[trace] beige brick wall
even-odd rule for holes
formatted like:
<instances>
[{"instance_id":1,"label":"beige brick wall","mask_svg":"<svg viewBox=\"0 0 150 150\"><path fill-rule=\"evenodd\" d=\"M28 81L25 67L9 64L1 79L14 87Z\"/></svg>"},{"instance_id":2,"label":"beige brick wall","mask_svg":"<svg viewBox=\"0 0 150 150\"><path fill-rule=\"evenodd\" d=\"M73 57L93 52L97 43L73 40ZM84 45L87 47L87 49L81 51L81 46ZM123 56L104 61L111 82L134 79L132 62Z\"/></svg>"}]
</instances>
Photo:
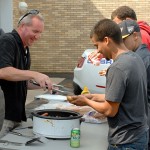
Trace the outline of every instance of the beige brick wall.
<instances>
[{"instance_id":1,"label":"beige brick wall","mask_svg":"<svg viewBox=\"0 0 150 150\"><path fill-rule=\"evenodd\" d=\"M45 21L45 30L42 34L41 39L33 45L30 49L32 60L32 65L31 69L42 72L73 72L73 70L76 65L79 58L84 50L88 48L94 48L90 40L89 35L91 29L96 22L100 19L104 17L110 18L111 12L119 6L123 5L127 5L133 8L137 14L138 20L144 20L150 23L150 17L149 12L150 4L149 0L109 0L111 1L105 0L24 0L28 5L28 9L38 9L43 14ZM18 3L22 0L13 0L14 6L14 28L21 14L18 9Z\"/></svg>"}]
</instances>

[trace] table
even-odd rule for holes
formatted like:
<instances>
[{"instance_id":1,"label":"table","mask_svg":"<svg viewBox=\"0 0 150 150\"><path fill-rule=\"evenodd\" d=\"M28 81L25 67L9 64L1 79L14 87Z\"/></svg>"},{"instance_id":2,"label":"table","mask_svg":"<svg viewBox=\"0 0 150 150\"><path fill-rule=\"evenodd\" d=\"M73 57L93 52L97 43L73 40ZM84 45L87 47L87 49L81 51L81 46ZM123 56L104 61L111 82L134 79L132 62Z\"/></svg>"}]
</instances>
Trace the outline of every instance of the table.
<instances>
[{"instance_id":1,"label":"table","mask_svg":"<svg viewBox=\"0 0 150 150\"><path fill-rule=\"evenodd\" d=\"M108 126L107 122L99 124L95 124L82 122L81 125L80 130L81 132L80 147L76 149L80 150L107 150L108 142L107 144ZM51 139L43 138L45 139L44 143L35 142L28 146L25 146L26 141L30 140L32 138L26 137L24 137L16 135L10 133L1 139L0 140L6 140L10 141L23 143L23 145L19 146L15 146L11 144L6 144L0 143L0 150L44 150L72 150L76 148L74 148L70 147L70 139ZM28 128L24 128L26 129L13 130L15 131L23 134L24 135L30 136L34 135L33 132L33 130ZM35 101L35 102L28 106L28 115L26 116L29 116L30 112L32 111L33 107L36 107L42 104L43 103L47 103L47 101ZM29 118L27 120L27 122L23 122L22 126L19 128L24 127L32 126L32 120L33 119Z\"/></svg>"},{"instance_id":2,"label":"table","mask_svg":"<svg viewBox=\"0 0 150 150\"><path fill-rule=\"evenodd\" d=\"M81 143L79 148L76 149L80 150L107 150L107 144L108 146L107 139L108 127L107 123L98 124L84 123L85 122L81 123L81 136L80 143ZM15 146L10 144L6 145L0 143L0 148L5 148L9 150L10 147L11 149L11 150L15 149L24 150L51 150L49 149L56 150L72 150L75 148L71 148L70 145L70 140L68 139L62 140L64 139L58 140L48 139L48 142L44 143L44 144L36 142L29 146ZM24 143L26 141L30 139L30 138L23 137L9 133L4 137L1 139L11 141ZM28 135L32 135L32 129L22 129L18 130L14 130L20 133ZM32 124L32 120L30 119L28 119L28 121L22 124L23 127L31 126Z\"/></svg>"}]
</instances>

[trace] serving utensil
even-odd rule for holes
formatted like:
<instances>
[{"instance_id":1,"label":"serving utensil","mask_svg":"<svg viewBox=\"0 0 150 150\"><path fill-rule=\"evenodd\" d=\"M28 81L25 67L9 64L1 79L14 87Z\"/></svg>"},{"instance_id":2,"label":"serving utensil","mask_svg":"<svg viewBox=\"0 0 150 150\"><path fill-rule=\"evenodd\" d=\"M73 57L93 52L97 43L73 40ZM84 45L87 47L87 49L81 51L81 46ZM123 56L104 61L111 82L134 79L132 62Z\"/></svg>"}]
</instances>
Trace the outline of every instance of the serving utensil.
<instances>
[{"instance_id":1,"label":"serving utensil","mask_svg":"<svg viewBox=\"0 0 150 150\"><path fill-rule=\"evenodd\" d=\"M13 131L8 132L11 134L13 134L19 136L30 138L36 137L33 135L34 136L30 135L32 136L29 135L25 135L21 133Z\"/></svg>"},{"instance_id":2,"label":"serving utensil","mask_svg":"<svg viewBox=\"0 0 150 150\"><path fill-rule=\"evenodd\" d=\"M16 142L11 141L7 140L0 140L0 143L2 143L6 146L10 144L11 145L17 146L21 146L26 145L26 146L31 144L32 143L36 141L41 143L45 143L44 142L40 140L40 137L37 137L33 138L24 143Z\"/></svg>"},{"instance_id":3,"label":"serving utensil","mask_svg":"<svg viewBox=\"0 0 150 150\"><path fill-rule=\"evenodd\" d=\"M51 85L53 86L52 90L52 94L59 93L63 95L73 95L73 91L69 88L67 88L62 85L56 84ZM35 85L40 86L38 83L33 80L30 80L30 84L31 83ZM47 86L46 88L48 88Z\"/></svg>"},{"instance_id":4,"label":"serving utensil","mask_svg":"<svg viewBox=\"0 0 150 150\"><path fill-rule=\"evenodd\" d=\"M24 145L24 143L14 142L6 140L0 140L0 143L3 143L5 145L9 145L10 144L16 146L20 146Z\"/></svg>"}]
</instances>

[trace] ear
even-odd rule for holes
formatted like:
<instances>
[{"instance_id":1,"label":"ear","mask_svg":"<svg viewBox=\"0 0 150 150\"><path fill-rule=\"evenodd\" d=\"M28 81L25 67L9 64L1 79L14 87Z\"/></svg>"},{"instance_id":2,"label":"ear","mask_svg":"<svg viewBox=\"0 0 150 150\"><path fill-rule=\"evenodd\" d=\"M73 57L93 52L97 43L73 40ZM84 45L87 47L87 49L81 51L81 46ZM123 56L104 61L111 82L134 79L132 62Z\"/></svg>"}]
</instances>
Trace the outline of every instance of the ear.
<instances>
[{"instance_id":1,"label":"ear","mask_svg":"<svg viewBox=\"0 0 150 150\"><path fill-rule=\"evenodd\" d=\"M104 41L106 45L108 45L110 41L108 40L110 40L109 37L105 37L103 41Z\"/></svg>"},{"instance_id":2,"label":"ear","mask_svg":"<svg viewBox=\"0 0 150 150\"><path fill-rule=\"evenodd\" d=\"M136 41L137 40L139 36L138 33L139 32L133 32L133 37Z\"/></svg>"}]
</instances>

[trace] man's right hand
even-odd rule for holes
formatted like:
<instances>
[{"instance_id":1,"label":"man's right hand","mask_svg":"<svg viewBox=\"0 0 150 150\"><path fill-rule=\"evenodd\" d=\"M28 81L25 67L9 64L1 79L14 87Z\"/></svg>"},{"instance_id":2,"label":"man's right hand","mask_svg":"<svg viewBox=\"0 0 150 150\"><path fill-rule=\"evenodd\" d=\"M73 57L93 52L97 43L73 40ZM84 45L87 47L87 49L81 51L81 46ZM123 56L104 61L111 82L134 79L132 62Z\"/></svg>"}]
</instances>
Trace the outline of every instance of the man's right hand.
<instances>
[{"instance_id":1,"label":"man's right hand","mask_svg":"<svg viewBox=\"0 0 150 150\"><path fill-rule=\"evenodd\" d=\"M50 92L52 89L53 84L51 80L47 75L40 73L37 72L37 75L32 79L39 84L41 88L43 88L45 91L47 87Z\"/></svg>"}]
</instances>

